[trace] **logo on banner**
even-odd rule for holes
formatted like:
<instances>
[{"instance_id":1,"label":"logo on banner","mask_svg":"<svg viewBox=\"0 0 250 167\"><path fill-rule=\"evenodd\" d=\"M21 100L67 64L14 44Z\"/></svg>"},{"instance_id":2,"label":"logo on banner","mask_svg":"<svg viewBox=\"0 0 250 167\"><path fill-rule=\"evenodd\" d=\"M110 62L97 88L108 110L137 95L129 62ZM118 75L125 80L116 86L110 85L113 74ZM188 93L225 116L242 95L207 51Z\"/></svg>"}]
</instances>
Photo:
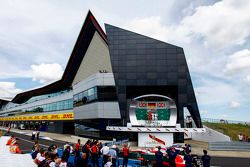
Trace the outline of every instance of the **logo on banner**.
<instances>
[{"instance_id":1,"label":"logo on banner","mask_svg":"<svg viewBox=\"0 0 250 167\"><path fill-rule=\"evenodd\" d=\"M153 135L149 134L149 138L150 138L155 141L161 144L165 145L166 143L162 140L158 138Z\"/></svg>"},{"instance_id":2,"label":"logo on banner","mask_svg":"<svg viewBox=\"0 0 250 167\"><path fill-rule=\"evenodd\" d=\"M166 107L166 103L162 102L158 102L160 103L157 103L157 107L160 108L165 108Z\"/></svg>"},{"instance_id":3,"label":"logo on banner","mask_svg":"<svg viewBox=\"0 0 250 167\"><path fill-rule=\"evenodd\" d=\"M52 114L47 114L32 116L22 116L6 117L0 117L0 121L19 120L24 120L31 121L35 120L33 121L42 120L73 120L74 118L74 113L72 112L68 112L70 113L66 113Z\"/></svg>"},{"instance_id":4,"label":"logo on banner","mask_svg":"<svg viewBox=\"0 0 250 167\"><path fill-rule=\"evenodd\" d=\"M147 107L147 103L145 102L139 102L139 105L137 105L141 108L143 108Z\"/></svg>"}]
</instances>

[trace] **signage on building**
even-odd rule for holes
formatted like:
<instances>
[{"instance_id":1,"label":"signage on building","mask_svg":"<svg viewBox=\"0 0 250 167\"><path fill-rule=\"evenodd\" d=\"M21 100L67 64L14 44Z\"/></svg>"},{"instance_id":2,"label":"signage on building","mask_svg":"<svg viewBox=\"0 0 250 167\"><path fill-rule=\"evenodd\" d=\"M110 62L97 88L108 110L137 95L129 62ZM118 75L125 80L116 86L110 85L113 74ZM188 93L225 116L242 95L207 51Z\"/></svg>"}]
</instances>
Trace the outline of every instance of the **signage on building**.
<instances>
[{"instance_id":1,"label":"signage on building","mask_svg":"<svg viewBox=\"0 0 250 167\"><path fill-rule=\"evenodd\" d=\"M74 114L73 112L69 112L67 113L51 114L34 115L30 116L32 115L27 116L23 115L21 116L19 115L20 116L4 117L0 117L0 121L32 121L49 120L73 120L74 118Z\"/></svg>"},{"instance_id":2,"label":"signage on building","mask_svg":"<svg viewBox=\"0 0 250 167\"><path fill-rule=\"evenodd\" d=\"M138 133L138 146L141 147L152 147L154 148L160 146L164 148L173 144L173 133Z\"/></svg>"}]
</instances>

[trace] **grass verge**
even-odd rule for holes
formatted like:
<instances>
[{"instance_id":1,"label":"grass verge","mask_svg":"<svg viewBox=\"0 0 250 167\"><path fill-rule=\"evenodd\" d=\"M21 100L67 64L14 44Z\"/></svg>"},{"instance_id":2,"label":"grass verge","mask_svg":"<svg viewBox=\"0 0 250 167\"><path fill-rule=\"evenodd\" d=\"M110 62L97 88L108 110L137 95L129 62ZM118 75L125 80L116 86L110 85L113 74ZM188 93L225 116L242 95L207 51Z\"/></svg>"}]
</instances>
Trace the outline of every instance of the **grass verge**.
<instances>
[{"instance_id":1,"label":"grass verge","mask_svg":"<svg viewBox=\"0 0 250 167\"><path fill-rule=\"evenodd\" d=\"M204 125L210 128L220 132L224 134L229 136L232 140L238 140L238 134L241 133L246 136L250 137L250 127L249 125L235 124L229 124L219 123L215 123L203 122Z\"/></svg>"}]
</instances>

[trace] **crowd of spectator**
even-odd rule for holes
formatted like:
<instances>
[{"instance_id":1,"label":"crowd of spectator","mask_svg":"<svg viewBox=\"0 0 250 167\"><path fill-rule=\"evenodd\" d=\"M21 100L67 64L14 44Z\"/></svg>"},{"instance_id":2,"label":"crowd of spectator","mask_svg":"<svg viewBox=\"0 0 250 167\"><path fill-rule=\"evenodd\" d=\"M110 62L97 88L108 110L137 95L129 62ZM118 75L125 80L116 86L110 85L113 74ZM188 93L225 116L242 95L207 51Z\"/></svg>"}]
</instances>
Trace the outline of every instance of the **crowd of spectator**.
<instances>
[{"instance_id":1,"label":"crowd of spectator","mask_svg":"<svg viewBox=\"0 0 250 167\"><path fill-rule=\"evenodd\" d=\"M165 155L163 153L160 146L158 147L158 151L155 152L155 158L156 162L152 165L156 167L161 167L165 166L174 167L180 166L191 167L200 165L200 163L202 163L203 167L209 167L211 158L207 153L207 150L203 150L203 155L200 160L202 161L200 162L197 162L197 161L191 153L191 147L189 144L185 144L185 146L184 147L174 146L168 147ZM164 162L164 156L166 156L168 160L169 161Z\"/></svg>"},{"instance_id":2,"label":"crowd of spectator","mask_svg":"<svg viewBox=\"0 0 250 167\"><path fill-rule=\"evenodd\" d=\"M63 147L63 152L61 157L59 157L58 150L57 146L53 144L46 150L41 148L42 149L39 149L39 145L36 141L32 149L32 157L37 165L39 167L64 167L68 166L83 167L93 166L94 167L99 167L99 163L101 160L102 164L102 167L114 167L119 166L119 162L117 161L118 157L119 149L114 145L110 148L105 144L103 144L97 140L89 140L85 143L82 146L80 139L78 139L77 143L73 146L68 143L66 143ZM129 150L125 144L123 151L124 153L124 161L122 165L127 166L129 151ZM71 155L74 155L74 163L69 163L69 159Z\"/></svg>"},{"instance_id":3,"label":"crowd of spectator","mask_svg":"<svg viewBox=\"0 0 250 167\"><path fill-rule=\"evenodd\" d=\"M250 142L250 137L244 134L240 133L239 132L238 139L240 142Z\"/></svg>"},{"instance_id":4,"label":"crowd of spectator","mask_svg":"<svg viewBox=\"0 0 250 167\"><path fill-rule=\"evenodd\" d=\"M58 147L54 144L50 145L47 149L39 148L38 140L37 142L36 140L33 146L31 155L34 162L38 167L68 167L72 166L77 167L99 167L100 161L102 167L114 167L122 165L124 167L128 167L128 161L130 154L130 150L127 144L124 144L123 148L119 149L115 144L108 148L107 144L103 144L97 140L88 140L86 143L82 144L79 138L77 142L74 146L67 142L63 147L63 152L59 154ZM154 165L152 166L161 167L165 166L176 167L184 164L187 167L192 167L195 162L192 154L191 153L192 150L190 144L185 144L185 147L173 146L169 147L165 149L159 146L157 151L154 152L155 160L151 162ZM10 151L13 153L22 153L19 147L17 138L12 135L5 145L10 145ZM206 150L203 150L204 155L200 158L204 167L209 167L211 158L208 154ZM122 160L122 164L119 164L119 156L117 155L121 155ZM73 161L69 162L69 158L73 155ZM164 156L166 157L167 161L164 161ZM121 150L122 154L119 154Z\"/></svg>"}]
</instances>

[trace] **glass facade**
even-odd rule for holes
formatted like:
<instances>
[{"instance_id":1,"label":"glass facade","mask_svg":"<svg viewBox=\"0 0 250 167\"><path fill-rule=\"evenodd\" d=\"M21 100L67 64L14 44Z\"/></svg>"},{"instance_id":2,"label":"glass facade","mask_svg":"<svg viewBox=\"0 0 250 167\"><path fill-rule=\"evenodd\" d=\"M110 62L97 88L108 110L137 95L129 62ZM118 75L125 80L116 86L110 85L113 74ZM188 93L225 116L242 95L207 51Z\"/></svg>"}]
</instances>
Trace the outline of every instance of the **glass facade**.
<instances>
[{"instance_id":1,"label":"glass facade","mask_svg":"<svg viewBox=\"0 0 250 167\"><path fill-rule=\"evenodd\" d=\"M48 112L55 111L66 110L73 109L73 100L71 99L67 99L69 100L65 100L52 103L42 105L31 107L32 108L22 109L26 112Z\"/></svg>"},{"instance_id":2,"label":"glass facade","mask_svg":"<svg viewBox=\"0 0 250 167\"><path fill-rule=\"evenodd\" d=\"M73 109L73 99L66 99L68 100L64 100L52 103L45 104L31 107L18 110L10 111L12 112L8 113L8 116L18 115L26 113L32 113L49 112L55 111L68 110Z\"/></svg>"},{"instance_id":3,"label":"glass facade","mask_svg":"<svg viewBox=\"0 0 250 167\"><path fill-rule=\"evenodd\" d=\"M16 107L21 106L25 104L27 104L38 101L46 99L57 96L62 94L67 93L73 90L71 89L67 89L63 90L59 92L47 94L38 96L35 96L31 98L27 101L24 103L20 104L12 103L13 102L8 103L4 109L5 110L6 110Z\"/></svg>"},{"instance_id":4,"label":"glass facade","mask_svg":"<svg viewBox=\"0 0 250 167\"><path fill-rule=\"evenodd\" d=\"M115 86L96 86L84 91L79 93L75 95L74 96L74 107L75 107L87 104L92 102L99 101L99 102L106 101L117 101L117 97L116 93Z\"/></svg>"},{"instance_id":5,"label":"glass facade","mask_svg":"<svg viewBox=\"0 0 250 167\"><path fill-rule=\"evenodd\" d=\"M62 94L67 93L73 90L69 89L65 89L67 90L61 90L63 91L48 94L37 96L31 98L26 102L24 103L28 104L26 103L31 103L37 101L45 99L52 97L54 97Z\"/></svg>"}]
</instances>

